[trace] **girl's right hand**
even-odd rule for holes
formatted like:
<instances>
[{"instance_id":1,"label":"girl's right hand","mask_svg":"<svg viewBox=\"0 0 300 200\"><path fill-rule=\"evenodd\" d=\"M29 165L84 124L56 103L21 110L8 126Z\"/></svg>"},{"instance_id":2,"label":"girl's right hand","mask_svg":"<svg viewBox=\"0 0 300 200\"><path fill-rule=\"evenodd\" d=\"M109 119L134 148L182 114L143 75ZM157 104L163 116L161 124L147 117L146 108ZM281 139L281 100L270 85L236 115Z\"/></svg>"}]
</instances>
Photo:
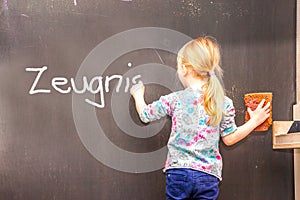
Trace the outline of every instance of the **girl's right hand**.
<instances>
[{"instance_id":1,"label":"girl's right hand","mask_svg":"<svg viewBox=\"0 0 300 200\"><path fill-rule=\"evenodd\" d=\"M254 120L257 124L257 126L263 123L270 115L270 102L268 102L264 107L265 99L263 99L259 104L255 110L253 112L248 106L247 110L250 116L250 119Z\"/></svg>"},{"instance_id":2,"label":"girl's right hand","mask_svg":"<svg viewBox=\"0 0 300 200\"><path fill-rule=\"evenodd\" d=\"M241 126L238 127L236 131L221 138L226 145L230 146L235 144L243 139L248 135L258 126L264 122L270 115L270 105L269 101L264 107L265 100L262 100L254 111L252 111L248 106L247 111L248 111L251 119Z\"/></svg>"}]
</instances>

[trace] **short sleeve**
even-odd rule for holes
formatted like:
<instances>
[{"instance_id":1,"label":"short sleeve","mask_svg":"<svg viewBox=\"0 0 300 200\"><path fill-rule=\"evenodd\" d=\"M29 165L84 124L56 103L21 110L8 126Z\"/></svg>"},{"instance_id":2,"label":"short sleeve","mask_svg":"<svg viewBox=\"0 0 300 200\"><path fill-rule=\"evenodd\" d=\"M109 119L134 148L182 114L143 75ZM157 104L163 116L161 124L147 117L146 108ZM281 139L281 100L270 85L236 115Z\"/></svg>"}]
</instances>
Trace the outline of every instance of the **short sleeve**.
<instances>
[{"instance_id":1,"label":"short sleeve","mask_svg":"<svg viewBox=\"0 0 300 200\"><path fill-rule=\"evenodd\" d=\"M171 93L171 94L160 97L160 99L154 102L143 107L141 112L140 115L140 119L144 122L146 123L157 120L167 115L172 116L172 115L174 108L174 101L176 100L176 96L175 93Z\"/></svg>"},{"instance_id":2,"label":"short sleeve","mask_svg":"<svg viewBox=\"0 0 300 200\"><path fill-rule=\"evenodd\" d=\"M225 102L224 106L225 110L224 111L224 115L220 125L220 133L223 138L225 136L236 131L237 127L235 121L235 108L234 108L232 100L227 97L225 97Z\"/></svg>"}]
</instances>

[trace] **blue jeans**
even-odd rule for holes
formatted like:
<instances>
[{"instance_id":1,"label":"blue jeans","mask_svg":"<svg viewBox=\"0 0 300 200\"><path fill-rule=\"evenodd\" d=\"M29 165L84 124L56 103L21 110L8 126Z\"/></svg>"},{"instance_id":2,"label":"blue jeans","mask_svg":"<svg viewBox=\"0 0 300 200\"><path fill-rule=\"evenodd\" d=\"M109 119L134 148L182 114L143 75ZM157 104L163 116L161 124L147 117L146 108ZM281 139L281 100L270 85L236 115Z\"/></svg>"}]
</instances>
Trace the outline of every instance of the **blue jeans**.
<instances>
[{"instance_id":1,"label":"blue jeans","mask_svg":"<svg viewBox=\"0 0 300 200\"><path fill-rule=\"evenodd\" d=\"M200 171L189 169L183 168L178 169L168 169L166 172L166 200L186 200L190 199L205 200L216 200L218 196L219 190L218 186L219 184L219 179L214 176Z\"/></svg>"}]
</instances>

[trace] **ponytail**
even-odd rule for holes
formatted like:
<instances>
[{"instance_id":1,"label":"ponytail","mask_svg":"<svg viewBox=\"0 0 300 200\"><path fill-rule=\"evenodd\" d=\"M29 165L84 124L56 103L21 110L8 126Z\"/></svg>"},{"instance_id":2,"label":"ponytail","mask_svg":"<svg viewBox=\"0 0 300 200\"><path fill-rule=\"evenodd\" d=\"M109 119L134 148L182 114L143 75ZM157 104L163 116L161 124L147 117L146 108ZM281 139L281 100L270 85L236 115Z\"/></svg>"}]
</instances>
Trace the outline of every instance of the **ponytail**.
<instances>
[{"instance_id":1,"label":"ponytail","mask_svg":"<svg viewBox=\"0 0 300 200\"><path fill-rule=\"evenodd\" d=\"M210 119L207 123L215 127L218 126L222 119L223 115L223 109L224 95L225 97L223 86L221 82L222 82L221 76L222 72L220 66L216 67L214 71L217 71L217 74L211 73L210 74L209 80L204 93L204 108L210 117ZM221 77L216 77L219 76Z\"/></svg>"},{"instance_id":2,"label":"ponytail","mask_svg":"<svg viewBox=\"0 0 300 200\"><path fill-rule=\"evenodd\" d=\"M222 77L223 72L219 65L220 61L220 53L219 48L217 42L213 38L209 37L200 37L185 44L178 52L178 56L181 60L182 64L189 67L195 71L199 78L208 80L206 84L201 88L204 92L204 99L203 104L205 110L210 117L210 120L206 123L215 127L219 125L223 117L223 109L225 92L224 91Z\"/></svg>"}]
</instances>

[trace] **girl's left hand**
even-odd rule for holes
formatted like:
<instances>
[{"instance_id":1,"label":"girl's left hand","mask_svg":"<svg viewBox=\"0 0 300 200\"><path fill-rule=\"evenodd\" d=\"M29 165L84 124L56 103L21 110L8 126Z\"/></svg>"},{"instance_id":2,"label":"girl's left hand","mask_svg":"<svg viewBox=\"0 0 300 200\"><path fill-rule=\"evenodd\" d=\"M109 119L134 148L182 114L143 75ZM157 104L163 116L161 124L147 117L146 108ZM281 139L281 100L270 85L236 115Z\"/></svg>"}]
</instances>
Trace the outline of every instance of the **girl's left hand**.
<instances>
[{"instance_id":1,"label":"girl's left hand","mask_svg":"<svg viewBox=\"0 0 300 200\"><path fill-rule=\"evenodd\" d=\"M131 87L130 92L131 94L134 98L139 97L144 97L144 95L145 87L142 81L139 81L139 82Z\"/></svg>"},{"instance_id":2,"label":"girl's left hand","mask_svg":"<svg viewBox=\"0 0 300 200\"><path fill-rule=\"evenodd\" d=\"M259 104L255 110L253 112L248 106L247 110L250 116L250 119L254 120L257 124L258 125L259 125L265 121L270 115L270 102L268 102L264 107L265 99L263 99Z\"/></svg>"}]
</instances>

